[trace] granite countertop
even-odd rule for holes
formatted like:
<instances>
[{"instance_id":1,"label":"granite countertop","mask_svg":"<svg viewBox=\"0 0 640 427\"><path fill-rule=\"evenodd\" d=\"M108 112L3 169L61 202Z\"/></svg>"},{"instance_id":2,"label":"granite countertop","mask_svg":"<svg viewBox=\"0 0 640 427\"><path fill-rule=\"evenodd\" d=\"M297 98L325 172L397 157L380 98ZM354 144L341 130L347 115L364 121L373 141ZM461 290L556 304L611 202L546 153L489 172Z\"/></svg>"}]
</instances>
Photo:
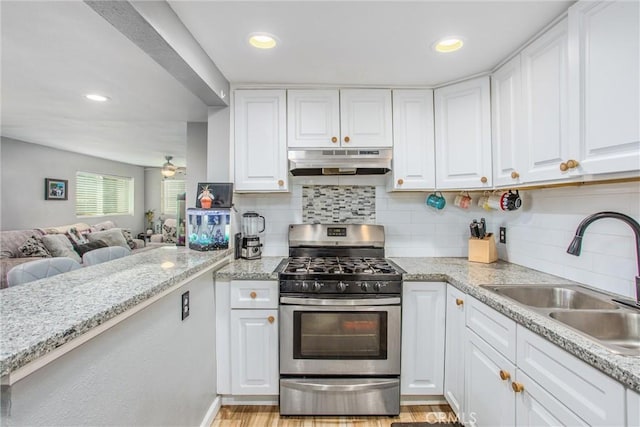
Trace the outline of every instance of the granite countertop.
<instances>
[{"instance_id":1,"label":"granite countertop","mask_svg":"<svg viewBox=\"0 0 640 427\"><path fill-rule=\"evenodd\" d=\"M579 283L517 265L502 261L490 264L473 263L464 258L392 258L391 260L407 272L403 276L404 281L444 281L486 304L594 367L634 390L640 391L640 357L619 355L561 324L481 287L480 285L507 284L545 284L578 285ZM264 257L259 260L236 260L216 273L216 280L277 280L277 274L272 272L284 258L280 257Z\"/></svg>"},{"instance_id":2,"label":"granite countertop","mask_svg":"<svg viewBox=\"0 0 640 427\"><path fill-rule=\"evenodd\" d=\"M0 375L4 376L14 371L148 299L232 254L231 250L208 252L199 252L183 247L166 246L133 254L126 257L13 287L0 291L0 321L2 328L0 335Z\"/></svg>"}]
</instances>

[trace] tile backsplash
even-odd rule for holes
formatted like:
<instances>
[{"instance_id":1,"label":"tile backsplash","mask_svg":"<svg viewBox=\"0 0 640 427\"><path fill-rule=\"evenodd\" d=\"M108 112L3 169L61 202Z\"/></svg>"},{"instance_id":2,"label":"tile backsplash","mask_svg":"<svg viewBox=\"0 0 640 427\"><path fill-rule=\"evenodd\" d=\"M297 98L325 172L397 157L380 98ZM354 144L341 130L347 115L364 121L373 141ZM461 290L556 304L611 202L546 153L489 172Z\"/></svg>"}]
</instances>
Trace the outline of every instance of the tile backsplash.
<instances>
[{"instance_id":1,"label":"tile backsplash","mask_svg":"<svg viewBox=\"0 0 640 427\"><path fill-rule=\"evenodd\" d=\"M343 223L376 224L376 188L372 186L340 185L302 185L302 214L304 223Z\"/></svg>"},{"instance_id":2,"label":"tile backsplash","mask_svg":"<svg viewBox=\"0 0 640 427\"><path fill-rule=\"evenodd\" d=\"M578 257L567 254L566 250L581 219L593 213L606 210L621 212L640 220L640 184L627 183L521 191L523 206L520 210L512 212L485 211L475 205L479 194L472 192L473 206L467 211L453 206L454 192L444 192L447 202L445 209L438 211L425 205L425 198L431 192L387 192L385 177L376 176L356 177L291 177L291 193L237 194L235 200L239 213L253 209L266 217L266 229L263 238L265 256L286 256L288 252L287 237L289 224L306 222L315 217L302 209L311 201L304 193L336 188L363 187L375 188L375 202L372 213L375 223L386 226L386 255L390 257L466 257L468 248L469 222L473 219L486 218L489 231L497 233L500 226L507 226L507 244L498 244L500 259L620 294L636 297L632 282L637 273L634 236L629 226L619 221L606 219L595 222L587 230L584 237L582 255ZM327 194L319 198L326 201ZM345 209L353 210L345 204Z\"/></svg>"}]
</instances>

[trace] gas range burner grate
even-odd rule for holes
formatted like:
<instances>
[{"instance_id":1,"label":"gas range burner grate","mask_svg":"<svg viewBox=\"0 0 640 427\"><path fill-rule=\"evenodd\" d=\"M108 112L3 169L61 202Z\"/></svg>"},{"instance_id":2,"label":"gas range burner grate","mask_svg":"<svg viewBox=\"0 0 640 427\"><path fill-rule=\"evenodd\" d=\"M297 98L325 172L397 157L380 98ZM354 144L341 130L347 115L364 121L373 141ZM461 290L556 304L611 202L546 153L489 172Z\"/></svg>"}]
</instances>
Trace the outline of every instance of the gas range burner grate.
<instances>
[{"instance_id":1,"label":"gas range burner grate","mask_svg":"<svg viewBox=\"0 0 640 427\"><path fill-rule=\"evenodd\" d=\"M352 257L329 257L325 258L319 257L291 257L282 272L287 273L310 274L316 273L331 274L394 274L399 272L388 262L382 258Z\"/></svg>"}]
</instances>

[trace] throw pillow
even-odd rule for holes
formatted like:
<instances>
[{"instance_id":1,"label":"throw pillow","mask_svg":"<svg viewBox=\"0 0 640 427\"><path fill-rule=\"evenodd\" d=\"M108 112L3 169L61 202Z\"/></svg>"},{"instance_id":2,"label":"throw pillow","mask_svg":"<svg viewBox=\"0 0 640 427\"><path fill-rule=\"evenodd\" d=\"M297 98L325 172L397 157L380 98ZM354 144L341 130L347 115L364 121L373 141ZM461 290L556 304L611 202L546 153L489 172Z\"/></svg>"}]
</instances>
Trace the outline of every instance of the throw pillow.
<instances>
[{"instance_id":1,"label":"throw pillow","mask_svg":"<svg viewBox=\"0 0 640 427\"><path fill-rule=\"evenodd\" d=\"M79 255L74 251L71 243L67 237L63 234L50 234L42 236L42 240L44 245L53 257L68 257L73 259L79 263L81 263L81 259Z\"/></svg>"},{"instance_id":2,"label":"throw pillow","mask_svg":"<svg viewBox=\"0 0 640 427\"><path fill-rule=\"evenodd\" d=\"M130 229L120 229L128 245L131 250L136 249L136 244L133 239L132 233L131 233Z\"/></svg>"},{"instance_id":3,"label":"throw pillow","mask_svg":"<svg viewBox=\"0 0 640 427\"><path fill-rule=\"evenodd\" d=\"M93 250L105 247L108 247L108 245L105 241L101 240L97 240L95 241L86 243L74 246L75 251L79 254L78 255L82 257L84 254Z\"/></svg>"},{"instance_id":4,"label":"throw pillow","mask_svg":"<svg viewBox=\"0 0 640 427\"><path fill-rule=\"evenodd\" d=\"M122 246L129 249L129 246L120 229L108 229L110 230L101 231L88 234L87 237L90 242L101 240L105 241L108 246Z\"/></svg>"},{"instance_id":5,"label":"throw pillow","mask_svg":"<svg viewBox=\"0 0 640 427\"><path fill-rule=\"evenodd\" d=\"M33 235L29 238L18 248L24 257L47 257L47 258L52 256L45 246L40 236Z\"/></svg>"},{"instance_id":6,"label":"throw pillow","mask_svg":"<svg viewBox=\"0 0 640 427\"><path fill-rule=\"evenodd\" d=\"M163 242L168 243L176 243L177 241L177 230L175 226L170 226L165 223L163 226Z\"/></svg>"},{"instance_id":7,"label":"throw pillow","mask_svg":"<svg viewBox=\"0 0 640 427\"><path fill-rule=\"evenodd\" d=\"M71 227L67 233L65 233L74 246L83 244L88 243L88 241L85 234L80 233L75 227Z\"/></svg>"}]
</instances>

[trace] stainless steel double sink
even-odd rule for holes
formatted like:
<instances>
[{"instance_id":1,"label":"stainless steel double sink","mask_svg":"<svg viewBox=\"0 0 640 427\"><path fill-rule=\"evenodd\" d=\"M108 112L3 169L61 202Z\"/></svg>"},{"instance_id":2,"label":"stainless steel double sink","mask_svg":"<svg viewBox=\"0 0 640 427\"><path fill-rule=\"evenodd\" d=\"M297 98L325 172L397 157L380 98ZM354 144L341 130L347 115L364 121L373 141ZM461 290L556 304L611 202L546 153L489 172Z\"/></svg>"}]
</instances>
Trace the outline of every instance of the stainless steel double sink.
<instances>
[{"instance_id":1,"label":"stainless steel double sink","mask_svg":"<svg viewBox=\"0 0 640 427\"><path fill-rule=\"evenodd\" d=\"M633 356L640 356L640 311L627 308L623 305L617 303L608 295L577 285L483 285L482 287L512 300L521 305L561 323L598 342L614 353Z\"/></svg>"}]
</instances>

